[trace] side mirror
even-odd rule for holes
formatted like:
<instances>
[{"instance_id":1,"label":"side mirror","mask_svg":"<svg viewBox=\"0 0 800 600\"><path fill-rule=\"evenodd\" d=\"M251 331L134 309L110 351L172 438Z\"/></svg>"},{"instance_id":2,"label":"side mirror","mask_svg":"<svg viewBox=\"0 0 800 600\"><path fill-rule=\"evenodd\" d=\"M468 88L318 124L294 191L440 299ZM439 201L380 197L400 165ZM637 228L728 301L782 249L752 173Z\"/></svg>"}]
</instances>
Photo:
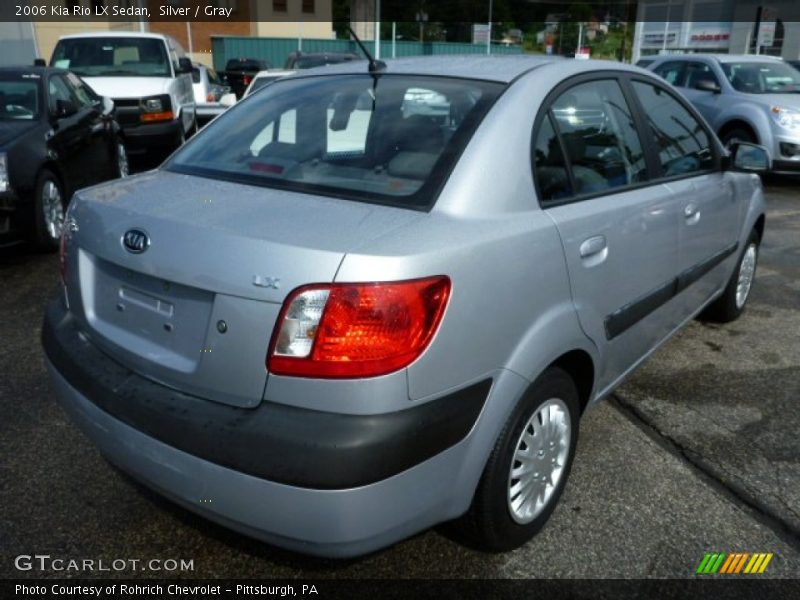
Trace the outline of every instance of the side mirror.
<instances>
[{"instance_id":1,"label":"side mirror","mask_svg":"<svg viewBox=\"0 0 800 600\"><path fill-rule=\"evenodd\" d=\"M235 94L231 93L226 93L219 99L219 104L227 108L234 105L236 102L236 98Z\"/></svg>"},{"instance_id":2,"label":"side mirror","mask_svg":"<svg viewBox=\"0 0 800 600\"><path fill-rule=\"evenodd\" d=\"M760 145L743 142L736 142L731 145L730 150L731 155L730 162L733 170L752 173L763 173L769 171L771 167L771 161L767 149Z\"/></svg>"},{"instance_id":3,"label":"side mirror","mask_svg":"<svg viewBox=\"0 0 800 600\"><path fill-rule=\"evenodd\" d=\"M177 69L178 74L183 74L192 73L193 67L190 59L185 57L180 57L178 60L178 71Z\"/></svg>"},{"instance_id":4,"label":"side mirror","mask_svg":"<svg viewBox=\"0 0 800 600\"><path fill-rule=\"evenodd\" d=\"M107 97L103 96L101 100L102 108L102 114L107 116L112 114L115 106L113 100Z\"/></svg>"},{"instance_id":5,"label":"side mirror","mask_svg":"<svg viewBox=\"0 0 800 600\"><path fill-rule=\"evenodd\" d=\"M708 79L701 79L695 83L695 89L714 93L720 93L721 89L720 85L715 81Z\"/></svg>"},{"instance_id":6,"label":"side mirror","mask_svg":"<svg viewBox=\"0 0 800 600\"><path fill-rule=\"evenodd\" d=\"M60 99L56 99L56 105L55 112L53 116L59 119L68 117L73 115L78 112L78 108L72 101Z\"/></svg>"}]
</instances>

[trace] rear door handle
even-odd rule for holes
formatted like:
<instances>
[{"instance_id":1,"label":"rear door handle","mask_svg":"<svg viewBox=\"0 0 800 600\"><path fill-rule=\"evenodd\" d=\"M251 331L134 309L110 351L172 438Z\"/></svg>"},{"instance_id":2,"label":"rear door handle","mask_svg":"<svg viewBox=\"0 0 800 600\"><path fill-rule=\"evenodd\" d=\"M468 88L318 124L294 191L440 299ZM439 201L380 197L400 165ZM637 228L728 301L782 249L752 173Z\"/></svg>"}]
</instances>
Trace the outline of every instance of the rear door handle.
<instances>
[{"instance_id":1,"label":"rear door handle","mask_svg":"<svg viewBox=\"0 0 800 600\"><path fill-rule=\"evenodd\" d=\"M586 239L579 247L580 258L588 258L602 252L607 248L606 236L600 235Z\"/></svg>"}]
</instances>

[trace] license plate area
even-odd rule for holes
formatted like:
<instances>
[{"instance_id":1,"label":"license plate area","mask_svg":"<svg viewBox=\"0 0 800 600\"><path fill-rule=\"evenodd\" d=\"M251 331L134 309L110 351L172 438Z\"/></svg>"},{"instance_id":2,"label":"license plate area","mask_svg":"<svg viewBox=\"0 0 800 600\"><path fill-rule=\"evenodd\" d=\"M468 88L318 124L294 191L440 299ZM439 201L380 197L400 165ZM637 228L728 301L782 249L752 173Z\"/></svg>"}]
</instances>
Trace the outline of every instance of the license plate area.
<instances>
[{"instance_id":1,"label":"license plate area","mask_svg":"<svg viewBox=\"0 0 800 600\"><path fill-rule=\"evenodd\" d=\"M133 271L93 256L93 291L88 295L93 301L87 313L91 326L106 339L130 353L173 370L188 372L194 371L200 361L214 299L213 293Z\"/></svg>"}]
</instances>

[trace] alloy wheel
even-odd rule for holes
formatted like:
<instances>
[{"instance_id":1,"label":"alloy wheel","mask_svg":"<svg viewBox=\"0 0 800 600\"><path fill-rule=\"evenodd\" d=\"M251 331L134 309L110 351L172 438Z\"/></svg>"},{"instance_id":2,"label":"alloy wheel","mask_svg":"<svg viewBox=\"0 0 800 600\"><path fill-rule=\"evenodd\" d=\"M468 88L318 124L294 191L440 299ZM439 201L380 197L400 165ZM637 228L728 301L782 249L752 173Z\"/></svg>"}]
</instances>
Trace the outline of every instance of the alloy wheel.
<instances>
[{"instance_id":1,"label":"alloy wheel","mask_svg":"<svg viewBox=\"0 0 800 600\"><path fill-rule=\"evenodd\" d=\"M551 398L540 405L527 422L516 443L509 474L507 492L508 507L513 520L524 525L534 520L549 502L562 477L569 456L571 435L571 426L569 410L561 399Z\"/></svg>"},{"instance_id":2,"label":"alloy wheel","mask_svg":"<svg viewBox=\"0 0 800 600\"><path fill-rule=\"evenodd\" d=\"M45 227L51 239L56 240L60 238L64 225L64 208L62 200L62 195L57 183L50 179L47 179L42 186L41 196L41 202Z\"/></svg>"},{"instance_id":3,"label":"alloy wheel","mask_svg":"<svg viewBox=\"0 0 800 600\"><path fill-rule=\"evenodd\" d=\"M749 295L751 289L755 271L757 258L757 247L755 243L750 243L747 248L743 256L739 269L737 283L735 300L737 309L742 309Z\"/></svg>"}]
</instances>

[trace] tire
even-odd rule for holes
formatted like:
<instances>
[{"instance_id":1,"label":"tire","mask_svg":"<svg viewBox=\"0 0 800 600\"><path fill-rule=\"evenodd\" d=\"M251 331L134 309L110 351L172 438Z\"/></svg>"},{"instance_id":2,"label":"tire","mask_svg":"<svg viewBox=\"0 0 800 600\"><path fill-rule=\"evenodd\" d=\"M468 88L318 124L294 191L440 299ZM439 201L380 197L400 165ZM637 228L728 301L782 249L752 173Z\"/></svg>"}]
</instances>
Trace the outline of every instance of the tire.
<instances>
[{"instance_id":1,"label":"tire","mask_svg":"<svg viewBox=\"0 0 800 600\"><path fill-rule=\"evenodd\" d=\"M757 231L751 233L722 295L717 299L700 315L703 320L724 323L731 322L739 318L744 311L754 281L758 258L760 240Z\"/></svg>"},{"instance_id":2,"label":"tire","mask_svg":"<svg viewBox=\"0 0 800 600\"><path fill-rule=\"evenodd\" d=\"M67 201L62 184L56 175L48 169L43 169L38 175L35 186L34 213L34 222L33 241L39 250L47 252L53 252L59 249L60 239L64 224Z\"/></svg>"},{"instance_id":3,"label":"tire","mask_svg":"<svg viewBox=\"0 0 800 600\"><path fill-rule=\"evenodd\" d=\"M452 524L455 536L460 541L479 550L491 552L504 552L520 547L541 530L553 511L563 491L573 462L579 429L579 401L577 388L571 377L560 368L550 368L541 375L521 399L502 430L486 465L471 505L466 514ZM562 434L552 439L546 437L547 430L540 417L541 413L551 414L551 421ZM534 483L533 474L539 475L539 469L544 469L552 480L544 485ZM528 466L529 485L536 486L527 490L523 479L513 477ZM521 455L537 449L537 436L542 436L541 441L545 446L524 460ZM525 498L531 499L531 503L524 502Z\"/></svg>"},{"instance_id":4,"label":"tire","mask_svg":"<svg viewBox=\"0 0 800 600\"><path fill-rule=\"evenodd\" d=\"M755 136L749 131L743 128L734 128L724 134L721 138L723 144L727 149L733 142L742 142L755 143L756 141Z\"/></svg>"}]
</instances>

